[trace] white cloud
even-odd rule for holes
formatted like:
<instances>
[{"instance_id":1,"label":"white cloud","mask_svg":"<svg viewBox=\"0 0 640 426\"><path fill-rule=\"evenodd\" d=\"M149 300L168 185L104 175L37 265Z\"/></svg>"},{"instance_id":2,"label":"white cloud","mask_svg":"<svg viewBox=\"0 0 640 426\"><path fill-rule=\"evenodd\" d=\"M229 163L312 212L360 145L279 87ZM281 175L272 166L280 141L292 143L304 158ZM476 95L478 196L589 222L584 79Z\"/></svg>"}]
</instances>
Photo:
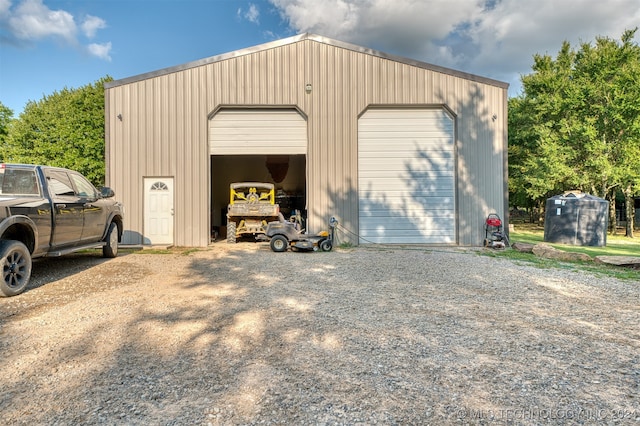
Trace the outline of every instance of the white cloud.
<instances>
[{"instance_id":1,"label":"white cloud","mask_svg":"<svg viewBox=\"0 0 640 426\"><path fill-rule=\"evenodd\" d=\"M237 11L237 17L239 20L244 19L255 24L260 24L260 12L258 7L254 4L250 4L249 9L245 12L241 7Z\"/></svg>"},{"instance_id":2,"label":"white cloud","mask_svg":"<svg viewBox=\"0 0 640 426\"><path fill-rule=\"evenodd\" d=\"M9 27L13 35L17 38L23 40L37 40L52 36L61 38L69 42L75 41L77 29L73 16L67 12L61 10L55 11L50 9L43 4L42 0L24 0L8 18Z\"/></svg>"},{"instance_id":3,"label":"white cloud","mask_svg":"<svg viewBox=\"0 0 640 426\"><path fill-rule=\"evenodd\" d=\"M426 52L438 52L436 41L444 38L456 28L459 24L470 20L481 11L481 5L467 0L443 0L427 2L423 0L328 0L324 1L308 0L269 0L296 32L310 32L360 44L374 45L391 53L406 54L417 52L423 56Z\"/></svg>"},{"instance_id":4,"label":"white cloud","mask_svg":"<svg viewBox=\"0 0 640 426\"><path fill-rule=\"evenodd\" d=\"M97 30L106 28L106 21L98 17L88 15L82 24L82 29L86 37L91 38L95 37Z\"/></svg>"},{"instance_id":5,"label":"white cloud","mask_svg":"<svg viewBox=\"0 0 640 426\"><path fill-rule=\"evenodd\" d=\"M78 37L78 27L72 14L64 10L53 10L46 6L42 0L22 0L12 8L11 0L0 0L0 25L8 34L3 36L3 40L17 46L23 46L26 42L33 43L48 39L61 40L67 45L84 50L101 59L110 60L111 43L93 44L82 47ZM88 38L93 38L100 29L106 28L106 22L101 18L88 15L81 24L82 34Z\"/></svg>"},{"instance_id":6,"label":"white cloud","mask_svg":"<svg viewBox=\"0 0 640 426\"><path fill-rule=\"evenodd\" d=\"M611 0L604 2L589 0L579 0L571 2L544 1L532 2L523 2L516 0L503 0L496 8L482 15L481 19L469 30L468 34L479 48L477 54L470 59L470 64L482 70L491 69L494 63L500 63L506 71L515 71L530 68L535 53L555 55L559 50L563 41L567 40L576 48L580 42L593 42L596 36L607 36L618 40L625 29L632 29L640 23L640 4L635 0Z\"/></svg>"},{"instance_id":7,"label":"white cloud","mask_svg":"<svg viewBox=\"0 0 640 426\"><path fill-rule=\"evenodd\" d=\"M112 46L111 42L101 43L103 44L92 43L87 46L87 50L91 55L110 62L111 60L110 51L111 53Z\"/></svg>"},{"instance_id":8,"label":"white cloud","mask_svg":"<svg viewBox=\"0 0 640 426\"><path fill-rule=\"evenodd\" d=\"M11 1L9 0L0 0L0 21L4 21L8 16L9 14L9 10L11 6Z\"/></svg>"},{"instance_id":9,"label":"white cloud","mask_svg":"<svg viewBox=\"0 0 640 426\"><path fill-rule=\"evenodd\" d=\"M250 4L249 10L244 14L244 17L248 20L253 23L259 24L259 18L260 14L259 10L255 4Z\"/></svg>"},{"instance_id":10,"label":"white cloud","mask_svg":"<svg viewBox=\"0 0 640 426\"><path fill-rule=\"evenodd\" d=\"M450 67L506 81L519 86L519 76L530 72L534 53L556 55L565 39L575 46L579 43L593 41L597 35L618 39L624 30L640 26L640 3L636 0L575 0L569 1L547 0L525 1L517 0L329 0L269 0L295 33L309 32L444 66Z\"/></svg>"}]
</instances>

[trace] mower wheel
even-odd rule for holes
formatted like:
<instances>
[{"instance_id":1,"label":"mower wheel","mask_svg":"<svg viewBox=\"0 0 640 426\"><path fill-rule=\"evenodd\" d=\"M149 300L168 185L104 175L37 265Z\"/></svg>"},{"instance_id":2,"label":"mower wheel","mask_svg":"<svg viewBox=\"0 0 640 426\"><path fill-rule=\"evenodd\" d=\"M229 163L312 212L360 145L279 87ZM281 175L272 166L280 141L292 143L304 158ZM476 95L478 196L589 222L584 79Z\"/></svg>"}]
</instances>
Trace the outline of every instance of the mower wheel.
<instances>
[{"instance_id":1,"label":"mower wheel","mask_svg":"<svg viewBox=\"0 0 640 426\"><path fill-rule=\"evenodd\" d=\"M332 242L329 240L323 240L320 244L320 249L327 252L332 250Z\"/></svg>"},{"instance_id":2,"label":"mower wheel","mask_svg":"<svg viewBox=\"0 0 640 426\"><path fill-rule=\"evenodd\" d=\"M275 236L271 238L270 245L272 251L277 252L284 252L287 250L288 246L288 242L287 238L281 235L275 235Z\"/></svg>"}]
</instances>

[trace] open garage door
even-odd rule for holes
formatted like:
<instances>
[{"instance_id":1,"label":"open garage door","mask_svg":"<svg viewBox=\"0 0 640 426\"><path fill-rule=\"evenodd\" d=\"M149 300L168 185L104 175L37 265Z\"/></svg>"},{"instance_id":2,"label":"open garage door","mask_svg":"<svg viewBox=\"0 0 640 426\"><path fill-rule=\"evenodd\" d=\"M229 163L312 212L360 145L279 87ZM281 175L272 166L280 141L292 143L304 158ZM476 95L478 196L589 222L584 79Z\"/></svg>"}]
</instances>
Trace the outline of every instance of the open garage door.
<instances>
[{"instance_id":1,"label":"open garage door","mask_svg":"<svg viewBox=\"0 0 640 426\"><path fill-rule=\"evenodd\" d=\"M453 117L443 109L385 108L367 110L359 119L358 134L358 163L359 225L360 243L397 243L452 244L456 243L455 202L455 142Z\"/></svg>"},{"instance_id":2,"label":"open garage door","mask_svg":"<svg viewBox=\"0 0 640 426\"><path fill-rule=\"evenodd\" d=\"M220 110L209 119L209 143L211 179L211 225L224 236L227 206L229 202L229 184L235 182L245 182L249 181L274 183L276 188L276 199L282 213L287 217L294 210L304 210L306 206L306 173L307 127L306 119L295 108L248 108L242 109L231 108Z\"/></svg>"},{"instance_id":3,"label":"open garage door","mask_svg":"<svg viewBox=\"0 0 640 426\"><path fill-rule=\"evenodd\" d=\"M307 130L305 118L296 109L223 109L214 115L210 121L209 142L211 155L255 155L259 154L284 155L306 154L307 146Z\"/></svg>"}]
</instances>

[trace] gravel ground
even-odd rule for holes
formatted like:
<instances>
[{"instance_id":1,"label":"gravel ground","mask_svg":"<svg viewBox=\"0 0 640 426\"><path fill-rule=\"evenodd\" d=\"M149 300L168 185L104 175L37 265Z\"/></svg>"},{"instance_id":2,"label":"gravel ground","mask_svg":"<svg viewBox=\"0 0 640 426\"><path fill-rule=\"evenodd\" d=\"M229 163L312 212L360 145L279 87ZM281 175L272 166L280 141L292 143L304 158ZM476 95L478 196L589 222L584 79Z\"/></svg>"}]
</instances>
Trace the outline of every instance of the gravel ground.
<instances>
[{"instance_id":1,"label":"gravel ground","mask_svg":"<svg viewBox=\"0 0 640 426\"><path fill-rule=\"evenodd\" d=\"M0 405L3 424L124 424L129 425L310 424L640 424L640 284L597 276L570 269L543 269L460 250L358 248L327 253L272 253L266 244L241 243L231 247L218 242L206 250L166 254L124 254L108 261L93 253L36 261L30 289L18 297L0 299Z\"/></svg>"}]
</instances>

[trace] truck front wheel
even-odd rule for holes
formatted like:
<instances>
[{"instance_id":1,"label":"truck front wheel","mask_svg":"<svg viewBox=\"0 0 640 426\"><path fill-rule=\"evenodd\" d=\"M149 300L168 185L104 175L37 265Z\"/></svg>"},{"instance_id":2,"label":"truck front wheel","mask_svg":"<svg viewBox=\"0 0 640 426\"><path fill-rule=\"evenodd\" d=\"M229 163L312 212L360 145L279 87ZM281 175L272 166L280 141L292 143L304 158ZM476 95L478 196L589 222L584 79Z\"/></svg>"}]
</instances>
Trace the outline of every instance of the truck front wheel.
<instances>
[{"instance_id":1,"label":"truck front wheel","mask_svg":"<svg viewBox=\"0 0 640 426\"><path fill-rule=\"evenodd\" d=\"M118 228L116 223L112 222L109 226L105 240L106 243L103 247L103 258L116 258L118 251Z\"/></svg>"},{"instance_id":2,"label":"truck front wheel","mask_svg":"<svg viewBox=\"0 0 640 426\"><path fill-rule=\"evenodd\" d=\"M11 240L2 240L0 243L0 263L2 271L2 278L0 281L0 296L6 297L18 295L26 289L30 279L32 268L32 261L29 250L22 242Z\"/></svg>"}]
</instances>

